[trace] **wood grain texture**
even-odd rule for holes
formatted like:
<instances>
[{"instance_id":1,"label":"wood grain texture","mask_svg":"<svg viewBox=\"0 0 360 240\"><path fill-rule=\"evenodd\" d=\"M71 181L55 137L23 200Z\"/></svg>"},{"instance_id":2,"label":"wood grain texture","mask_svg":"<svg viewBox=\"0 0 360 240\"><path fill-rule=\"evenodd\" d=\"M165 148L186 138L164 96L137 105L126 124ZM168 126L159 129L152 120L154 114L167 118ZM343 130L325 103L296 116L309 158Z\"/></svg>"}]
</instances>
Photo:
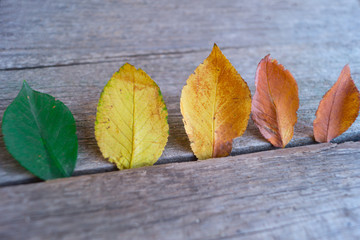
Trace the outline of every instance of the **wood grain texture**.
<instances>
[{"instance_id":1,"label":"wood grain texture","mask_svg":"<svg viewBox=\"0 0 360 240\"><path fill-rule=\"evenodd\" d=\"M215 41L247 83L254 95L254 78L257 64L261 57L269 53L291 71L298 83L300 103L294 137L288 146L296 146L314 143L312 129L316 109L322 97L336 80L342 67L349 62L355 84L360 85L360 4L357 0L334 1L283 1L279 0L269 1L170 1L166 0L102 1L0 0L0 117L19 91L22 80L26 79L34 89L51 94L65 103L75 115L79 140L79 158L75 175L116 170L114 166L103 159L96 144L93 130L97 103L102 89L115 71L127 61L145 70L160 86L169 110L170 135L168 144L158 163L167 163L194 160L183 126L179 107L180 91L188 77L210 52ZM0 188L0 239L208 239L360 239L360 143L321 144L255 153L201 162L176 163L125 171L82 176L40 183ZM38 181L6 152L0 132L0 186ZM234 140L232 155L272 149L250 120L248 129L243 136ZM360 140L360 120L356 120L349 130L334 141Z\"/></svg>"},{"instance_id":2,"label":"wood grain texture","mask_svg":"<svg viewBox=\"0 0 360 240\"><path fill-rule=\"evenodd\" d=\"M170 138L164 152L158 163L195 160L190 148L190 144L184 130L179 104L181 90L188 77L196 67L210 53L211 45L208 51L184 54L125 58L115 62L98 64L89 64L73 66L10 71L0 71L0 78L3 83L0 87L0 115L1 117L6 107L18 93L23 79L27 80L34 89L51 94L66 104L74 114L77 125L79 141L79 158L75 174L115 170L113 166L102 158L94 137L94 127L96 108L102 88L123 63L128 62L145 70L158 84L162 91L169 113ZM298 113L298 122L295 126L294 136L289 146L296 146L313 143L312 123L315 117L315 112L322 97L337 79L339 70L343 67L344 62L352 62L353 78L356 84L360 87L360 48L353 46L344 46L336 44L323 46L303 45L269 46L249 48L228 49L223 52L247 82L252 93L255 91L254 78L257 64L261 58L269 52L281 62L291 71L298 83L299 89L300 107ZM0 138L0 185L6 185L30 181L34 181L34 177L21 168L5 150L2 138ZM232 155L237 154L272 149L271 145L264 139L251 120L243 136L234 140ZM348 131L335 140L337 141L356 140L360 139L360 120L357 120Z\"/></svg>"},{"instance_id":3,"label":"wood grain texture","mask_svg":"<svg viewBox=\"0 0 360 240\"><path fill-rule=\"evenodd\" d=\"M359 2L355 0L335 1L322 0L284 1L280 0L266 1L238 1L196 0L175 1L161 0L156 2L148 0L119 1L101 0L82 1L72 0L55 1L49 0L16 0L1 0L0 7L0 69L22 68L76 64L95 62L113 61L123 56L153 55L173 53L181 53L204 50L215 42L223 49L231 47L248 47L270 45L302 44L309 43L321 45L325 43L349 44L360 37L360 19Z\"/></svg>"},{"instance_id":4,"label":"wood grain texture","mask_svg":"<svg viewBox=\"0 0 360 240\"><path fill-rule=\"evenodd\" d=\"M156 1L91 1L81 2L72 0L56 1L44 0L20 1L0 0L0 70L0 110L0 117L18 92L23 79L27 79L33 88L53 95L68 105L76 117L79 140L79 159L75 174L80 174L114 170L113 166L102 158L95 141L93 130L97 102L103 86L125 61L142 68L159 84L169 110L170 137L168 145L158 163L194 160L181 118L179 106L180 91L188 77L210 52L212 45L216 42L254 92L254 78L257 64L262 57L269 53L292 72L299 85L300 107L294 137L288 146L295 146L313 143L312 122L320 99L336 80L341 67L349 62L355 84L360 85L360 33L359 2L353 0L328 2L324 0L314 1L227 1ZM6 150L0 133L0 185L6 185L34 181L34 177L20 167ZM242 137L234 140L232 155L270 149L270 144L266 142L250 120L247 131ZM360 123L358 119L348 131L334 141L360 140Z\"/></svg>"},{"instance_id":5,"label":"wood grain texture","mask_svg":"<svg viewBox=\"0 0 360 240\"><path fill-rule=\"evenodd\" d=\"M7 239L181 239L360 239L360 143L349 142L342 144L320 144L196 162L171 164L107 173L83 176L34 184L0 188L0 239Z\"/></svg>"}]
</instances>

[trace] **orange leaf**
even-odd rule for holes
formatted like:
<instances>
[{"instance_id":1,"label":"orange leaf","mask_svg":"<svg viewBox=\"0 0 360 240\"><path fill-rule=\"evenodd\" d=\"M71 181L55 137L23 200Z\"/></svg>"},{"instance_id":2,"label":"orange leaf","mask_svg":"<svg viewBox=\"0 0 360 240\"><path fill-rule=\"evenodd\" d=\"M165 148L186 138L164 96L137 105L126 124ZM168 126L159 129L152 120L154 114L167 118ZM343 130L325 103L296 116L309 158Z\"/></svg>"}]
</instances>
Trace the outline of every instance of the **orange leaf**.
<instances>
[{"instance_id":1,"label":"orange leaf","mask_svg":"<svg viewBox=\"0 0 360 240\"><path fill-rule=\"evenodd\" d=\"M220 157L229 155L231 151L233 138L241 136L246 129L251 109L251 93L246 83L216 45L215 43L212 52L204 62L198 66L193 74L188 77L187 84L182 91L180 105L186 132L190 140L192 150L198 159L205 159L213 157Z\"/></svg>"},{"instance_id":2,"label":"orange leaf","mask_svg":"<svg viewBox=\"0 0 360 240\"><path fill-rule=\"evenodd\" d=\"M343 69L337 81L327 93L325 94L320 102L318 109L316 113L316 118L313 123L314 135L316 142L329 142L336 137L340 135L348 129L356 119L358 115L360 104L360 97L359 92L354 83L351 77L350 69L347 64Z\"/></svg>"},{"instance_id":3,"label":"orange leaf","mask_svg":"<svg viewBox=\"0 0 360 240\"><path fill-rule=\"evenodd\" d=\"M292 74L274 59L271 59L269 54L263 59L261 60L257 68L255 79L256 90L252 104L252 118L262 135L273 145L277 147L285 147L293 137L294 126L297 121L297 115L296 113L299 106L298 89L297 84Z\"/></svg>"}]
</instances>

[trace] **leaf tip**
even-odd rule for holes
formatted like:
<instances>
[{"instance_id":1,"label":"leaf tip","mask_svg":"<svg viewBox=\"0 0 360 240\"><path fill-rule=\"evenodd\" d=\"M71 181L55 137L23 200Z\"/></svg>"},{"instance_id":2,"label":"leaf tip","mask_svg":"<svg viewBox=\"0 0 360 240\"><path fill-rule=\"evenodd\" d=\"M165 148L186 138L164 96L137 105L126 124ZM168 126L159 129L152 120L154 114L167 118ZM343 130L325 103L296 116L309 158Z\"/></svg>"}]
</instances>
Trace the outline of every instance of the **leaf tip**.
<instances>
[{"instance_id":1,"label":"leaf tip","mask_svg":"<svg viewBox=\"0 0 360 240\"><path fill-rule=\"evenodd\" d=\"M281 66L283 65L279 64L277 60L271 57L270 53L266 55L263 59L263 61L276 64L277 65L281 65Z\"/></svg>"},{"instance_id":2,"label":"leaf tip","mask_svg":"<svg viewBox=\"0 0 360 240\"><path fill-rule=\"evenodd\" d=\"M346 77L352 79L351 76L351 72L349 64L346 64L343 68L341 73L340 76L343 75L348 76ZM342 78L345 79L347 78Z\"/></svg>"},{"instance_id":3,"label":"leaf tip","mask_svg":"<svg viewBox=\"0 0 360 240\"><path fill-rule=\"evenodd\" d=\"M217 44L215 42L211 53L212 54L216 52L220 52L221 54L221 51Z\"/></svg>"},{"instance_id":4,"label":"leaf tip","mask_svg":"<svg viewBox=\"0 0 360 240\"><path fill-rule=\"evenodd\" d=\"M127 62L121 66L118 72L122 69L124 70L129 69L134 69L136 72L136 68L131 64Z\"/></svg>"},{"instance_id":5,"label":"leaf tip","mask_svg":"<svg viewBox=\"0 0 360 240\"><path fill-rule=\"evenodd\" d=\"M24 88L31 89L31 88L27 82L26 80L23 80L22 88Z\"/></svg>"},{"instance_id":6,"label":"leaf tip","mask_svg":"<svg viewBox=\"0 0 360 240\"><path fill-rule=\"evenodd\" d=\"M265 65L263 64L269 63L273 63L277 65L278 65L278 63L276 59L271 58L270 53L269 53L264 57L262 58L258 64L257 70L261 70L259 69L261 68Z\"/></svg>"}]
</instances>

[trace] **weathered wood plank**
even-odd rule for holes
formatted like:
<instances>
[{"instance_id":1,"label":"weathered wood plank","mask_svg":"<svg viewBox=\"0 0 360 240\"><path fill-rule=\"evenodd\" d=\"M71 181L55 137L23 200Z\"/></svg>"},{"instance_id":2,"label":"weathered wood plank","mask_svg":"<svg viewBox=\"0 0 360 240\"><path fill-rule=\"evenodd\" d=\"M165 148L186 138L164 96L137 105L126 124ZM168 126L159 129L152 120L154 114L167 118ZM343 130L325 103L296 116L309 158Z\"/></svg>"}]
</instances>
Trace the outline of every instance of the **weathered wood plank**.
<instances>
[{"instance_id":1,"label":"weathered wood plank","mask_svg":"<svg viewBox=\"0 0 360 240\"><path fill-rule=\"evenodd\" d=\"M360 17L360 9L358 0L334 1L322 0L284 1L280 0L264 1L235 1L199 0L173 1L163 0L154 2L149 0L115 1L92 0L88 1L66 0L61 1L43 0L16 0L1 0L0 5L0 69L36 67L110 61L124 56L145 55L164 53L182 53L207 49L210 44L216 42L223 47L250 47L267 45L302 44L309 43L321 45L328 43L348 44L360 38Z\"/></svg>"},{"instance_id":2,"label":"weathered wood plank","mask_svg":"<svg viewBox=\"0 0 360 240\"><path fill-rule=\"evenodd\" d=\"M239 156L195 162L172 164L77 177L34 184L0 188L0 238L5 239L181 239L360 239L360 143L348 142L343 144L321 144L249 154Z\"/></svg>"},{"instance_id":3,"label":"weathered wood plank","mask_svg":"<svg viewBox=\"0 0 360 240\"><path fill-rule=\"evenodd\" d=\"M2 116L6 107L16 95L20 88L22 79L27 79L32 87L40 91L49 93L67 104L76 117L80 147L79 152L79 160L75 174L114 170L113 166L102 158L95 141L93 131L97 102L102 89L111 76L123 63L127 61L145 70L159 85L162 91L169 110L170 138L163 155L160 159L159 163L194 160L183 125L179 108L179 100L182 88L189 74L193 72L197 65L205 59L211 50L211 45L207 51L194 53L157 56L151 56L121 59L117 62L61 67L11 71L0 71L0 78L3 83L0 88L0 116ZM245 79L253 94L255 89L254 82L254 77L257 64L261 57L270 52L292 72L299 86L300 107L298 113L299 120L295 128L295 135L289 146L296 146L313 143L312 124L317 106L323 95L336 80L343 66L350 61L354 80L360 87L360 49L352 45L343 45L338 44L324 46L303 45L269 46L250 48L228 49L223 51ZM0 185L6 185L30 181L34 181L34 177L16 163L6 151L1 137L0 142ZM248 128L243 136L235 140L233 154L238 154L272 149L271 145L263 139L256 127L250 120ZM360 120L357 120L353 126L347 132L337 139L337 141L356 140L360 138Z\"/></svg>"}]
</instances>

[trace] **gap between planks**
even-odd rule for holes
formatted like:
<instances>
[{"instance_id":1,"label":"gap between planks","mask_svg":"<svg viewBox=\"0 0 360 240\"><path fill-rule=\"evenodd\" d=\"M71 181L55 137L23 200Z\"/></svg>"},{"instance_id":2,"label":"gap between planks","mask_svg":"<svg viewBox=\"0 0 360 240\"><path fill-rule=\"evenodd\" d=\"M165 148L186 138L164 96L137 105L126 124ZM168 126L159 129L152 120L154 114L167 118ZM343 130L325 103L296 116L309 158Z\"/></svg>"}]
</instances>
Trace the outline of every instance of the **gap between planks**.
<instances>
[{"instance_id":1,"label":"gap between planks","mask_svg":"<svg viewBox=\"0 0 360 240\"><path fill-rule=\"evenodd\" d=\"M267 239L271 237L275 239L358 239L360 235L360 161L360 142L347 142L342 144L321 144L256 153L232 157L213 159L195 162L170 164L106 173L53 180L41 183L1 188L0 209L0 236L6 239L87 239L92 238L123 239Z\"/></svg>"},{"instance_id":2,"label":"gap between planks","mask_svg":"<svg viewBox=\"0 0 360 240\"><path fill-rule=\"evenodd\" d=\"M110 63L29 70L0 72L1 78L5 80L6 88L0 88L2 99L0 106L0 116L19 90L22 79L27 79L36 90L50 94L61 100L70 108L77 122L79 142L79 156L76 171L82 174L113 170L115 167L102 158L93 135L93 124L95 120L96 108L101 90L119 64L115 63ZM347 61L354 62L354 80L358 85L360 80L359 75L358 52L355 47L351 52L347 46L330 49L326 46L319 48L305 45L303 46L282 46L276 54L291 70L298 82L299 87L300 107L298 113L298 122L295 126L295 132L290 146L296 146L314 143L312 129L312 123L317 106L323 95L331 86L338 76L338 72L334 70L327 70L337 68ZM169 112L170 138L164 153L157 163L182 160L187 161L195 159L192 153L183 125L179 107L180 92L185 83L189 73L195 69L194 63L203 61L205 52L180 55L176 57L136 58L132 64L146 70L149 75L156 81L162 90ZM240 71L242 76L247 82L253 93L255 89L254 82L254 74L259 55L269 51L268 47L247 49L228 50L224 53ZM34 182L34 177L25 170L7 153L2 139L0 139L0 183L25 183L29 177ZM250 119L249 125L243 136L234 140L233 154L246 153L272 149L271 145L265 140ZM338 140L343 141L356 140L360 139L360 119L358 119L347 132L341 135ZM286 53L290 52L301 57L294 58ZM317 50L317 55L309 54ZM242 56L248 56L245 62Z\"/></svg>"},{"instance_id":3,"label":"gap between planks","mask_svg":"<svg viewBox=\"0 0 360 240\"><path fill-rule=\"evenodd\" d=\"M132 58L147 57L160 56L158 57L164 56L181 55L206 52L209 53L211 52L211 47L207 48L201 49L194 49L179 51L167 51L169 52L164 51L144 53L126 55L108 56L103 56L100 60L96 58L80 59L74 59L68 62L55 64L18 67L0 68L0 71L6 71L27 70L47 68L62 67L84 65L89 65L105 63L111 63L118 62L123 59ZM247 46L229 46L221 47L221 50L232 50L246 49L251 47L254 48L259 47L264 45L251 45Z\"/></svg>"},{"instance_id":4,"label":"gap between planks","mask_svg":"<svg viewBox=\"0 0 360 240\"><path fill-rule=\"evenodd\" d=\"M232 152L229 156L224 159L226 162L226 158L232 157L236 157L245 156L249 154L258 153L264 153L269 152L269 154L274 151L300 147L320 144L315 142L309 142L297 143L293 144L291 143L286 146L286 148L282 148L270 147L270 150L268 147L260 148L250 148L246 151L240 153ZM119 171L114 164L111 166L104 166L99 168L93 169L77 170L75 169L73 175L70 177L75 177L94 174L98 174L110 172L115 172ZM172 157L172 159L163 159L155 163L153 166L157 166L169 164L178 164L191 162L202 161L207 161L205 160L197 160L195 156L190 156L188 157ZM19 180L3 182L0 182L0 188L5 187L9 187L13 186L29 184L46 182L35 176ZM358 138L347 141L337 140L336 139L331 142L333 144L338 144L360 140ZM135 170L133 169L126 169L129 170ZM108 161L105 158L104 161ZM16 161L15 159L12 160Z\"/></svg>"}]
</instances>

